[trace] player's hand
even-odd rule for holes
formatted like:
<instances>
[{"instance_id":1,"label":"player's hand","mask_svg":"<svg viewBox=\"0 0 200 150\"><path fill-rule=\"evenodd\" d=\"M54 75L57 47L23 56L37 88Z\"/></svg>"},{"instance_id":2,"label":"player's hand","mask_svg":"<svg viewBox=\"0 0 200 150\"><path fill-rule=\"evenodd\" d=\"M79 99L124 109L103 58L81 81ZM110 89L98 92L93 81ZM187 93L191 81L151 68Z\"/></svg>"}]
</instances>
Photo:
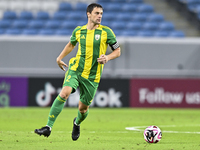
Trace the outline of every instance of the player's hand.
<instances>
[{"instance_id":1,"label":"player's hand","mask_svg":"<svg viewBox=\"0 0 200 150\"><path fill-rule=\"evenodd\" d=\"M64 71L65 71L65 68L63 67L68 67L67 63L66 65L62 60L57 60L57 63L60 68Z\"/></svg>"},{"instance_id":2,"label":"player's hand","mask_svg":"<svg viewBox=\"0 0 200 150\"><path fill-rule=\"evenodd\" d=\"M108 62L108 57L105 55L101 55L98 59L97 57L97 62L101 64L104 64Z\"/></svg>"}]
</instances>

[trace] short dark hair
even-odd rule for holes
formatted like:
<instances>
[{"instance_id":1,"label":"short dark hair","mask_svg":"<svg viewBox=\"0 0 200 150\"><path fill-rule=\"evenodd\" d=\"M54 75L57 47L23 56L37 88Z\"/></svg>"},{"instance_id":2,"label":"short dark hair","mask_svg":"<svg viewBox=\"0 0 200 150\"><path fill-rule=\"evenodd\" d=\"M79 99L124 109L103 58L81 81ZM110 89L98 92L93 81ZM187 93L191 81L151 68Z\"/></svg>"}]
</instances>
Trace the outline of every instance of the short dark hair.
<instances>
[{"instance_id":1,"label":"short dark hair","mask_svg":"<svg viewBox=\"0 0 200 150\"><path fill-rule=\"evenodd\" d=\"M94 3L90 3L92 4L88 5L86 14L87 12L91 13L95 7L102 8L103 10L103 8L100 4Z\"/></svg>"}]
</instances>

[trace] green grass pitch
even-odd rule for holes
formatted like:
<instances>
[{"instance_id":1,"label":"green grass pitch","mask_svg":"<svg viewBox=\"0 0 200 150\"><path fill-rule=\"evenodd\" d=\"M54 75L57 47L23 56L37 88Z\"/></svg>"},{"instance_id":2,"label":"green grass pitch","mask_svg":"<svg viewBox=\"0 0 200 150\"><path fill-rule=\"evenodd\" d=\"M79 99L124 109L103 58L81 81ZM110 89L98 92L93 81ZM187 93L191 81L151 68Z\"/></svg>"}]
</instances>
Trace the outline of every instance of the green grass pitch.
<instances>
[{"instance_id":1,"label":"green grass pitch","mask_svg":"<svg viewBox=\"0 0 200 150\"><path fill-rule=\"evenodd\" d=\"M48 115L50 108L41 108L31 107L27 108L0 108L0 149L5 150L9 149L12 150L133 150L200 150L200 141L199 143L200 135L200 109L164 109L158 108L154 109L140 108L142 109L130 108L90 108L90 112L86 120L81 125L81 133L80 138L76 141L72 141L71 138L72 123L73 119L77 114L77 108L64 108L54 125L51 135L47 138L43 136L38 136L33 132L35 128L40 128L46 124ZM143 137L143 130L149 125L157 125L162 131L163 135L161 141L156 144L150 144L145 141ZM134 127L135 130L126 130L127 127Z\"/></svg>"}]
</instances>

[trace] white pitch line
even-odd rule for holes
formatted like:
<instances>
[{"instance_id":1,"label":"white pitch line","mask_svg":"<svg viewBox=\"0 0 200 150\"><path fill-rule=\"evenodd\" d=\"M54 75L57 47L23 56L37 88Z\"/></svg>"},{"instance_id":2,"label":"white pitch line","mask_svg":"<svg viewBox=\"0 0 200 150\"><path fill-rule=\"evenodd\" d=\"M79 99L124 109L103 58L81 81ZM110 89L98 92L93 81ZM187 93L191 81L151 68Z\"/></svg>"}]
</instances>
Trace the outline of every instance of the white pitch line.
<instances>
[{"instance_id":1,"label":"white pitch line","mask_svg":"<svg viewBox=\"0 0 200 150\"><path fill-rule=\"evenodd\" d=\"M136 126L134 127L127 127L124 129L128 130L137 131L143 132L146 127L148 126ZM184 131L172 131L162 130L163 133L179 133L194 134L200 134L200 132L196 132ZM164 126L160 125L159 127L177 127L192 126L200 126L200 125L178 125L180 126L174 125L162 125ZM140 129L143 128L144 128L144 129Z\"/></svg>"}]
</instances>

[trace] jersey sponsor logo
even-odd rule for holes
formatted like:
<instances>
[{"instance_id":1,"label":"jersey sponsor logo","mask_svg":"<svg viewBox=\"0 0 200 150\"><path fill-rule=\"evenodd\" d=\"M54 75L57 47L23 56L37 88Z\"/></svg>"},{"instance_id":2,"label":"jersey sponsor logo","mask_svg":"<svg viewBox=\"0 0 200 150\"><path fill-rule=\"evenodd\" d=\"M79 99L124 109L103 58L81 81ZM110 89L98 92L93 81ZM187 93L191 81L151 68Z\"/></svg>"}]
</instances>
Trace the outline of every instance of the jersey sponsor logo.
<instances>
[{"instance_id":1,"label":"jersey sponsor logo","mask_svg":"<svg viewBox=\"0 0 200 150\"><path fill-rule=\"evenodd\" d=\"M100 39L100 35L98 34L96 34L95 37L96 40L99 40Z\"/></svg>"}]
</instances>

